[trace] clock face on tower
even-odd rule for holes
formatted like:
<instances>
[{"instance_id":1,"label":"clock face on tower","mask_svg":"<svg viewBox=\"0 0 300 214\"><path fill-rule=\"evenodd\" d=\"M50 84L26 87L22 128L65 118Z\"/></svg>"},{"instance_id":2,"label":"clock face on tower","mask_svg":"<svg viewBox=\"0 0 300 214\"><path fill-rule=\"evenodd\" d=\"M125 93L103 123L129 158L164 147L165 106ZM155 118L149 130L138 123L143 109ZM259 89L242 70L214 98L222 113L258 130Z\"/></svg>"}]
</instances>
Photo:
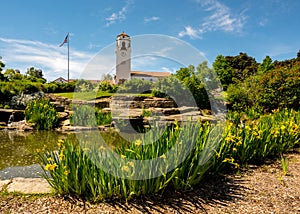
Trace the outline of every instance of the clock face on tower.
<instances>
[{"instance_id":1,"label":"clock face on tower","mask_svg":"<svg viewBox=\"0 0 300 214\"><path fill-rule=\"evenodd\" d=\"M126 56L126 51L121 51L120 54L123 58L124 57Z\"/></svg>"}]
</instances>

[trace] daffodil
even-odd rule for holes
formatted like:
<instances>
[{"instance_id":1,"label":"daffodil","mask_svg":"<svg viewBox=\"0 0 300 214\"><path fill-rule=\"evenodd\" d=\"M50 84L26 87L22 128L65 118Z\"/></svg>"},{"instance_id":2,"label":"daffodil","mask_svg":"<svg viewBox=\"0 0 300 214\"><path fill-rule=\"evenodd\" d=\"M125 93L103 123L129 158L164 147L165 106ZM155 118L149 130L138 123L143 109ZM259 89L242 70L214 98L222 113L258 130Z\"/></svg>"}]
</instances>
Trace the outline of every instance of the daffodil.
<instances>
[{"instance_id":1,"label":"daffodil","mask_svg":"<svg viewBox=\"0 0 300 214\"><path fill-rule=\"evenodd\" d=\"M165 159L166 159L166 155L164 154L160 156L160 158Z\"/></svg>"},{"instance_id":2,"label":"daffodil","mask_svg":"<svg viewBox=\"0 0 300 214\"><path fill-rule=\"evenodd\" d=\"M130 161L129 163L128 161L128 165L133 168L134 166L134 162Z\"/></svg>"},{"instance_id":3,"label":"daffodil","mask_svg":"<svg viewBox=\"0 0 300 214\"><path fill-rule=\"evenodd\" d=\"M139 139L135 141L135 145L138 146L140 146L142 143L143 142Z\"/></svg>"},{"instance_id":4,"label":"daffodil","mask_svg":"<svg viewBox=\"0 0 300 214\"><path fill-rule=\"evenodd\" d=\"M55 163L53 164L48 164L45 166L45 170L50 171L56 170L55 169L59 166Z\"/></svg>"},{"instance_id":5,"label":"daffodil","mask_svg":"<svg viewBox=\"0 0 300 214\"><path fill-rule=\"evenodd\" d=\"M129 172L129 170L130 170L128 166L124 165L126 166L122 166L121 170L125 172Z\"/></svg>"}]
</instances>

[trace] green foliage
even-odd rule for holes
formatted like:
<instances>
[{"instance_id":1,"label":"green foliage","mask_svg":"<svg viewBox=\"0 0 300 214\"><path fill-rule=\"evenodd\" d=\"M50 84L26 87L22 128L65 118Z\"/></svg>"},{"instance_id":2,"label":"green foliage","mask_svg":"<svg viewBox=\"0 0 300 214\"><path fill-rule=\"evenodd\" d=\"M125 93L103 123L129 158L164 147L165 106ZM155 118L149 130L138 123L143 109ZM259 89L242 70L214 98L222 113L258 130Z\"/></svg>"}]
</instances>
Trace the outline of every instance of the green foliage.
<instances>
[{"instance_id":1,"label":"green foliage","mask_svg":"<svg viewBox=\"0 0 300 214\"><path fill-rule=\"evenodd\" d=\"M230 169L239 168L251 164L260 163L269 157L277 156L299 144L300 138L300 113L293 110L283 110L260 116L254 120L247 120L239 124L242 114L235 112L230 113L224 130L220 129L222 126L205 123L190 123L181 127L177 124L172 128L162 131L157 130L147 137L128 143L124 142L113 150L122 158L117 160L108 146L100 142L98 135L92 140L79 144L76 139L68 139L64 142L59 140L59 151L49 151L40 155L41 164L46 172L44 176L50 184L58 193L78 196L93 201L101 200L114 197L129 199L135 196L152 194L166 188L179 189L189 189L198 184L207 173L226 173ZM149 168L158 171L163 175L152 178L146 168L137 168L132 160L149 160L155 158L159 158L167 164L160 168L155 164ZM191 142L195 142L190 152L182 163L177 163L179 155L169 156L168 151L183 147L183 151ZM114 176L112 171L107 172L91 160L99 161L110 158L112 169L119 169L119 176ZM176 164L176 168L168 172L167 167L170 160ZM141 180L130 179L131 175L141 175L146 178ZM208 137L212 137L209 142Z\"/></svg>"},{"instance_id":2,"label":"green foliage","mask_svg":"<svg viewBox=\"0 0 300 214\"><path fill-rule=\"evenodd\" d=\"M89 81L83 79L79 79L81 80L76 81L76 85L75 90L77 92L83 92L92 91L94 87L93 84Z\"/></svg>"},{"instance_id":3,"label":"green foliage","mask_svg":"<svg viewBox=\"0 0 300 214\"><path fill-rule=\"evenodd\" d=\"M299 144L300 138L300 119L299 112L285 109L280 111L279 110L273 111L273 113L260 116L257 120L246 120L240 125L229 122L224 135L225 141L219 152L221 153L225 150L231 151L231 156L227 156L222 158L233 158L238 164L260 163L268 157L277 156ZM240 118L241 114L235 112L234 118Z\"/></svg>"},{"instance_id":4,"label":"green foliage","mask_svg":"<svg viewBox=\"0 0 300 214\"><path fill-rule=\"evenodd\" d=\"M190 103L194 103L189 99L193 99L194 98L190 96L191 94L188 90L188 89L176 76L172 75L172 76L160 79L156 82L154 84L152 91L152 95L156 97L164 97L173 99L179 106L183 105L187 105Z\"/></svg>"},{"instance_id":5,"label":"green foliage","mask_svg":"<svg viewBox=\"0 0 300 214\"><path fill-rule=\"evenodd\" d=\"M149 168L141 169L135 167L133 160L146 160L156 158L166 162L171 160L176 161L177 156L166 158L165 152L166 152L178 143L178 147L189 146L184 143L197 138L196 130L200 128L201 124L193 124L185 128L184 134L182 142L176 142L179 136L180 130L178 127L174 129L170 129L162 133L161 131L153 132L154 136L141 140L139 139L128 145L124 144L114 150L121 157L121 161L111 158L112 169L115 168L119 169L118 176L114 176L113 173L107 172L100 168L91 161L94 159L100 160L103 158L114 157L110 152L110 148L100 143L98 139L94 142L88 142L84 145L79 145L75 140L59 141L59 152L48 152L40 155L42 167L50 174L45 173L44 176L55 190L61 194L67 194L79 196L94 201L101 200L112 197L118 197L128 199L134 196L149 194L157 192L169 186L173 186L177 189L184 188L191 188L191 186L199 182L210 165L210 161L201 165L197 164L201 158L200 154L202 153L204 144L203 140L197 140L196 145L183 163L179 163L175 170L168 171L168 165L163 163L161 169L154 165L149 167L162 173L160 177L151 178L151 174L147 173ZM130 176L131 173L144 177L150 178L141 180L127 179L123 176ZM153 139L157 138L156 134L160 136L159 141L153 143ZM206 136L208 133L206 128L202 135ZM89 155L94 155L91 159Z\"/></svg>"},{"instance_id":6,"label":"green foliage","mask_svg":"<svg viewBox=\"0 0 300 214\"><path fill-rule=\"evenodd\" d=\"M70 123L75 126L81 126L92 127L96 127L97 125L97 123L95 115L95 108L92 106L86 105L74 104L72 107L73 114L71 115L70 119Z\"/></svg>"},{"instance_id":7,"label":"green foliage","mask_svg":"<svg viewBox=\"0 0 300 214\"><path fill-rule=\"evenodd\" d=\"M225 58L224 56L220 55L219 54L216 58L216 59L213 64L213 70L217 73L220 80L223 86L224 90L226 90L228 86L229 85L233 83L232 79L233 77L233 71L229 64Z\"/></svg>"},{"instance_id":8,"label":"green foliage","mask_svg":"<svg viewBox=\"0 0 300 214\"><path fill-rule=\"evenodd\" d=\"M195 72L195 68L194 66L190 66L186 68L182 68L176 72L175 77L177 77L190 92L193 96L198 107L204 109L210 109L210 105L208 96L203 84L200 79L204 79L202 75L205 73L201 74ZM198 72L205 72L207 76L208 74L209 73L204 71L205 64L200 64L198 67ZM185 98L184 93L183 95L182 93L181 98ZM180 90L179 85L177 90L181 91Z\"/></svg>"},{"instance_id":9,"label":"green foliage","mask_svg":"<svg viewBox=\"0 0 300 214\"><path fill-rule=\"evenodd\" d=\"M225 91L230 84L235 84L241 81L243 81L247 78L251 76L256 74L258 66L258 64L254 58L249 56L245 53L240 53L239 55L235 56L227 56L225 57L221 55L218 56L213 64L214 71L218 74L219 77Z\"/></svg>"},{"instance_id":10,"label":"green foliage","mask_svg":"<svg viewBox=\"0 0 300 214\"><path fill-rule=\"evenodd\" d=\"M272 72L269 72L262 77L261 84L263 90L261 94L259 94L259 102L265 109L269 111L273 109L280 108L287 108L300 109L300 62L296 62L292 68L288 68L284 67L275 68Z\"/></svg>"},{"instance_id":11,"label":"green foliage","mask_svg":"<svg viewBox=\"0 0 300 214\"><path fill-rule=\"evenodd\" d=\"M232 84L228 87L227 94L227 98L233 110L243 110L254 107L263 111L270 111L274 109L281 108L287 108L300 109L300 62L295 61L292 67L276 67L272 69L273 66L270 58L266 57L266 58L259 68L259 72L255 75L247 78L242 82L236 84Z\"/></svg>"},{"instance_id":12,"label":"green foliage","mask_svg":"<svg viewBox=\"0 0 300 214\"><path fill-rule=\"evenodd\" d=\"M169 77L158 80L154 85L152 92L153 96L160 97L168 97L174 99L179 106L184 105L192 105L195 103L201 108L210 108L208 96L204 87L204 86L196 72L194 66L188 66L190 67L180 69L173 75Z\"/></svg>"},{"instance_id":13,"label":"green foliage","mask_svg":"<svg viewBox=\"0 0 300 214\"><path fill-rule=\"evenodd\" d=\"M41 99L30 102L25 109L25 117L28 122L30 122L35 123L36 129L39 130L49 130L57 126L58 122L58 114L56 110L54 105L50 103L50 100L46 99Z\"/></svg>"},{"instance_id":14,"label":"green foliage","mask_svg":"<svg viewBox=\"0 0 300 214\"><path fill-rule=\"evenodd\" d=\"M268 56L266 56L262 63L258 66L258 72L259 74L263 74L273 69L274 69L274 63L273 63L271 58Z\"/></svg>"},{"instance_id":15,"label":"green foliage","mask_svg":"<svg viewBox=\"0 0 300 214\"><path fill-rule=\"evenodd\" d=\"M139 79L134 78L124 82L119 88L118 92L123 93L140 93L138 94L148 93L150 92L152 87L152 83L151 81Z\"/></svg>"},{"instance_id":16,"label":"green foliage","mask_svg":"<svg viewBox=\"0 0 300 214\"><path fill-rule=\"evenodd\" d=\"M118 85L113 85L108 81L103 81L99 84L98 89L98 90L102 92L115 93L117 91L118 87Z\"/></svg>"},{"instance_id":17,"label":"green foliage","mask_svg":"<svg viewBox=\"0 0 300 214\"><path fill-rule=\"evenodd\" d=\"M27 70L26 75L27 79L33 82L35 82L46 83L46 79L43 78L43 74L41 69L36 69L33 67L31 67Z\"/></svg>"},{"instance_id":18,"label":"green foliage","mask_svg":"<svg viewBox=\"0 0 300 214\"><path fill-rule=\"evenodd\" d=\"M72 125L79 126L91 127L95 127L98 125L106 125L111 123L112 121L112 117L110 112L106 112L101 109L93 107L94 106L84 105L76 105L78 104L72 106L73 113L70 118L70 122Z\"/></svg>"},{"instance_id":19,"label":"green foliage","mask_svg":"<svg viewBox=\"0 0 300 214\"><path fill-rule=\"evenodd\" d=\"M142 117L148 117L152 116L152 113L154 113L150 110L149 110L142 108L142 115L141 113Z\"/></svg>"},{"instance_id":20,"label":"green foliage","mask_svg":"<svg viewBox=\"0 0 300 214\"><path fill-rule=\"evenodd\" d=\"M25 76L20 73L20 71L12 69L7 69L4 73L4 75L7 79L8 81L21 80L25 79Z\"/></svg>"},{"instance_id":21,"label":"green foliage","mask_svg":"<svg viewBox=\"0 0 300 214\"><path fill-rule=\"evenodd\" d=\"M110 112L106 112L100 109L97 109L96 107L95 114L97 122L97 125L106 125L111 124L112 120L112 116Z\"/></svg>"}]
</instances>

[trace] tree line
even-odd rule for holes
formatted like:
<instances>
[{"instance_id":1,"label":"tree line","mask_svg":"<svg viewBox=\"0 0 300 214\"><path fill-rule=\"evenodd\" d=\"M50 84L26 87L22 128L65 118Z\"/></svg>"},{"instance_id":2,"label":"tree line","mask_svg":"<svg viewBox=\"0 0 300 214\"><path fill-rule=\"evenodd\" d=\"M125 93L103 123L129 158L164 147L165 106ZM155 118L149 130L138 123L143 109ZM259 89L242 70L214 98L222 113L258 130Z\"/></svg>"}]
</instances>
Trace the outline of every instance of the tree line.
<instances>
[{"instance_id":1,"label":"tree line","mask_svg":"<svg viewBox=\"0 0 300 214\"><path fill-rule=\"evenodd\" d=\"M240 53L235 56L228 56L218 55L210 68L205 60L197 66L191 65L187 67L181 68L169 77L161 79L154 83L146 80L136 79L132 79L121 85L112 85L109 80L113 78L109 75L103 76L103 81L96 85L92 84L85 80L80 80L68 83L46 83L47 81L43 76L42 70L30 67L24 75L17 70L11 69L4 70L5 64L0 60L0 83L1 87L0 96L0 100L10 99L14 95L20 92L27 93L31 93L41 90L46 93L52 93L80 91L96 90L113 93L117 92L124 93L152 93L153 96L160 97L180 97L187 89L192 95L199 107L209 109L210 107L209 97L211 92L225 90L223 94L228 105L229 109L240 111L248 109L253 109L260 112L268 112L275 109L282 108L288 108L299 109L300 105L300 50L295 58L282 61L274 61L267 55L260 64L253 57L249 56L245 53ZM188 102L188 100L178 100L178 102Z\"/></svg>"}]
</instances>

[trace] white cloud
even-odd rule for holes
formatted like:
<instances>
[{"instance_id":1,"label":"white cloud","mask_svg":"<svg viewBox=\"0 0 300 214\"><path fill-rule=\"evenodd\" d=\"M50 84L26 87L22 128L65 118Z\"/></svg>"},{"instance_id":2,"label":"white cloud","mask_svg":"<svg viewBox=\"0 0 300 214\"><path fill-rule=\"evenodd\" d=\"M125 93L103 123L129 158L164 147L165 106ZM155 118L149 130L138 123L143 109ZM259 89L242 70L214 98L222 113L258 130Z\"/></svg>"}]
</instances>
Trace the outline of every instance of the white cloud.
<instances>
[{"instance_id":1,"label":"white cloud","mask_svg":"<svg viewBox=\"0 0 300 214\"><path fill-rule=\"evenodd\" d=\"M144 18L144 22L147 22L145 23L149 22L156 21L160 20L160 17L154 16L150 17L146 17Z\"/></svg>"},{"instance_id":2,"label":"white cloud","mask_svg":"<svg viewBox=\"0 0 300 214\"><path fill-rule=\"evenodd\" d=\"M259 21L259 26L263 27L267 25L269 21L267 18L265 18Z\"/></svg>"},{"instance_id":3,"label":"white cloud","mask_svg":"<svg viewBox=\"0 0 300 214\"><path fill-rule=\"evenodd\" d=\"M1 51L2 56L7 68L19 69L22 73L26 72L28 68L32 66L39 69L42 69L45 78L50 81L59 77L67 77L67 46L61 47L57 45L48 44L37 41L24 40L10 39L0 37L0 45ZM76 78L81 75L82 70L85 68L87 62L93 57L92 53L81 52L70 48L70 78Z\"/></svg>"},{"instance_id":4,"label":"white cloud","mask_svg":"<svg viewBox=\"0 0 300 214\"><path fill-rule=\"evenodd\" d=\"M106 26L109 26L117 22L118 21L122 21L126 19L126 16L128 12L129 7L133 4L133 0L126 0L126 1L125 5L121 8L122 9L116 12L114 12L108 17L104 19L108 22L106 22Z\"/></svg>"},{"instance_id":5,"label":"white cloud","mask_svg":"<svg viewBox=\"0 0 300 214\"><path fill-rule=\"evenodd\" d=\"M199 30L200 29L195 29L190 26L186 26L185 28L186 29L180 32L179 33L179 37L189 36L190 38L194 39L201 38L201 34Z\"/></svg>"},{"instance_id":6,"label":"white cloud","mask_svg":"<svg viewBox=\"0 0 300 214\"><path fill-rule=\"evenodd\" d=\"M206 16L202 23L201 23L199 27L193 28L190 26L186 26L184 31L181 31L179 34L180 37L187 36L194 38L201 38L201 34L202 35L207 32L218 31L230 32L241 33L246 19L246 16L243 14L236 14L232 13L231 9L225 5L216 0L196 0L205 11L211 15Z\"/></svg>"}]
</instances>

